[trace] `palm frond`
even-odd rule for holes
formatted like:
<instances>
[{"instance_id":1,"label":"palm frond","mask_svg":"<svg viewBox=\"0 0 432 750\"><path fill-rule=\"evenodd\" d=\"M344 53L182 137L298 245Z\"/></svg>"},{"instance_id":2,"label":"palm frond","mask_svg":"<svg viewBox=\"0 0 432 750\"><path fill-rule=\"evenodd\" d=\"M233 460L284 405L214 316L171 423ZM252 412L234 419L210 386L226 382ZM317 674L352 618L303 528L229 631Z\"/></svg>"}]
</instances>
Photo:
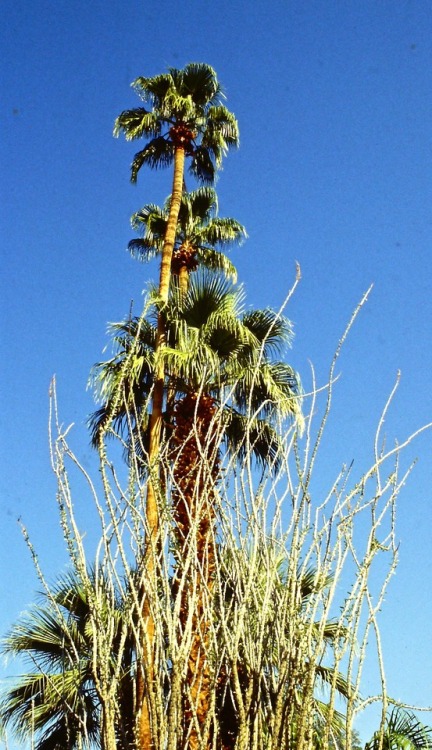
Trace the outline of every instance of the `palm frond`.
<instances>
[{"instance_id":1,"label":"palm frond","mask_svg":"<svg viewBox=\"0 0 432 750\"><path fill-rule=\"evenodd\" d=\"M218 81L216 72L210 65L199 63L189 63L184 67L179 84L179 88L186 94L190 95L194 104L203 107L214 104L222 99L223 95L221 87ZM171 68L170 72L175 81L179 71Z\"/></svg>"},{"instance_id":2,"label":"palm frond","mask_svg":"<svg viewBox=\"0 0 432 750\"><path fill-rule=\"evenodd\" d=\"M89 597L91 589L98 598L100 623L104 623L107 616L111 628L122 622L123 598L114 592L103 575L96 576L94 569L89 569L82 578L72 571L60 577L49 595L43 594L44 605L33 607L30 612L20 617L5 640L4 652L30 659L32 671L10 680L4 688L0 701L0 710L3 724L12 728L16 737L25 741L30 738L36 750L58 749L65 747L75 750L84 746L98 746L100 742L100 703L95 684L93 651L94 633L91 624ZM125 651L125 660L122 664L122 673L125 687L131 676L131 653ZM132 721L132 705L126 707L121 722ZM114 638L113 644L114 650L119 639ZM118 655L113 653L113 667Z\"/></svg>"},{"instance_id":3,"label":"palm frond","mask_svg":"<svg viewBox=\"0 0 432 750\"><path fill-rule=\"evenodd\" d=\"M114 136L118 137L122 132L125 136L126 140L134 140L143 136L158 136L161 131L161 123L155 113L150 112L143 108L136 108L129 110L125 110L116 118L114 126Z\"/></svg>"},{"instance_id":4,"label":"palm frond","mask_svg":"<svg viewBox=\"0 0 432 750\"><path fill-rule=\"evenodd\" d=\"M243 462L250 453L260 466L270 465L274 471L278 471L282 454L283 444L278 433L267 420L256 418L252 419L233 408L228 407L224 411L224 439L230 452L237 456L239 461Z\"/></svg>"},{"instance_id":5,"label":"palm frond","mask_svg":"<svg viewBox=\"0 0 432 750\"><path fill-rule=\"evenodd\" d=\"M217 169L221 164L222 158L230 148L237 148L239 145L239 132L237 120L233 114L225 106L219 105L210 108L207 114L206 126L203 135L201 145L212 153Z\"/></svg>"},{"instance_id":6,"label":"palm frond","mask_svg":"<svg viewBox=\"0 0 432 750\"><path fill-rule=\"evenodd\" d=\"M174 145L162 135L153 139L140 151L136 153L131 165L131 182L135 183L137 180L138 173L143 165L147 165L151 168L157 169L167 167L173 162L174 154Z\"/></svg>"},{"instance_id":7,"label":"palm frond","mask_svg":"<svg viewBox=\"0 0 432 750\"><path fill-rule=\"evenodd\" d=\"M323 686L328 686L334 684L339 697L348 698L351 693L352 689L344 675L338 671L335 674L335 670L331 667L327 667L319 664L315 666L315 674L318 681L321 682Z\"/></svg>"},{"instance_id":8,"label":"palm frond","mask_svg":"<svg viewBox=\"0 0 432 750\"><path fill-rule=\"evenodd\" d=\"M263 345L263 353L265 357L275 354L280 354L284 347L291 344L293 336L293 331L291 322L286 317L274 312L269 308L264 309L248 311L243 315L242 322L253 334L259 343Z\"/></svg>"},{"instance_id":9,"label":"palm frond","mask_svg":"<svg viewBox=\"0 0 432 750\"><path fill-rule=\"evenodd\" d=\"M203 272L195 275L191 281L187 296L183 304L183 315L188 324L197 327L205 325L212 314L224 314L228 313L239 317L243 311L245 296L243 286L235 286L228 280L222 276L216 276Z\"/></svg>"},{"instance_id":10,"label":"palm frond","mask_svg":"<svg viewBox=\"0 0 432 750\"><path fill-rule=\"evenodd\" d=\"M199 144L194 150L193 155L188 170L193 176L205 184L210 185L214 182L216 174L216 167L212 159L212 151L207 147Z\"/></svg>"},{"instance_id":11,"label":"palm frond","mask_svg":"<svg viewBox=\"0 0 432 750\"><path fill-rule=\"evenodd\" d=\"M200 186L197 190L184 194L184 204L187 211L187 216L198 218L202 221L208 221L212 216L217 214L218 210L218 199L216 191L211 186ZM182 206L180 209L179 220L181 221Z\"/></svg>"},{"instance_id":12,"label":"palm frond","mask_svg":"<svg viewBox=\"0 0 432 750\"><path fill-rule=\"evenodd\" d=\"M269 362L265 360L256 363L252 362L242 370L241 377L236 379L233 392L235 402L241 410L259 411L261 415L270 419L274 413L283 418L296 412L295 403L299 401L297 393L298 382L294 372L291 367L281 362ZM234 381L235 375L235 367L233 367L230 374Z\"/></svg>"},{"instance_id":13,"label":"palm frond","mask_svg":"<svg viewBox=\"0 0 432 750\"><path fill-rule=\"evenodd\" d=\"M201 267L214 272L223 274L226 278L234 283L237 281L237 270L233 264L226 255L210 248L205 248L205 250L200 248L197 252L197 257L199 260Z\"/></svg>"},{"instance_id":14,"label":"palm frond","mask_svg":"<svg viewBox=\"0 0 432 750\"><path fill-rule=\"evenodd\" d=\"M143 101L150 103L156 110L160 109L168 91L173 87L174 83L172 75L170 73L160 74L153 77L139 77L133 81L131 85Z\"/></svg>"},{"instance_id":15,"label":"palm frond","mask_svg":"<svg viewBox=\"0 0 432 750\"><path fill-rule=\"evenodd\" d=\"M247 236L244 226L232 218L222 218L219 217L209 220L206 226L198 228L197 237L202 243L214 247L219 245L224 246L230 244L240 244Z\"/></svg>"},{"instance_id":16,"label":"palm frond","mask_svg":"<svg viewBox=\"0 0 432 750\"><path fill-rule=\"evenodd\" d=\"M158 238L163 238L165 233L168 216L167 210L154 204L148 204L139 211L132 215L131 220L131 224L134 230L139 232L143 235L154 235Z\"/></svg>"},{"instance_id":17,"label":"palm frond","mask_svg":"<svg viewBox=\"0 0 432 750\"><path fill-rule=\"evenodd\" d=\"M128 244L128 250L133 257L141 261L146 262L151 260L157 255L157 251L154 244L145 239L135 238L137 239L130 240Z\"/></svg>"}]
</instances>

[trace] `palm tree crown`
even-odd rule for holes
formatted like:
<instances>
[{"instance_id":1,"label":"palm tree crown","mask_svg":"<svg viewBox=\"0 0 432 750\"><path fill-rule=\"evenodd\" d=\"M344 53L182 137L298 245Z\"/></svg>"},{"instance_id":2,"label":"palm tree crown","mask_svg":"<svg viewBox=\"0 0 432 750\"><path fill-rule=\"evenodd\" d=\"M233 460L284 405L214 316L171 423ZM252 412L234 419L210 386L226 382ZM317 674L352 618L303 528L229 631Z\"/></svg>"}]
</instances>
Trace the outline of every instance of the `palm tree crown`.
<instances>
[{"instance_id":1,"label":"palm tree crown","mask_svg":"<svg viewBox=\"0 0 432 750\"><path fill-rule=\"evenodd\" d=\"M232 263L218 248L224 248L231 244L239 243L247 236L244 227L234 219L217 217L218 204L216 191L210 187L201 187L196 190L182 195L178 219L172 262L172 273L183 282L183 291L187 290L187 281L189 274L200 266L223 273L232 280L236 281L236 270ZM167 227L171 198L168 198L163 208L153 204L146 205L132 216L131 222L134 229L143 236L130 241L128 247L132 255L142 260L149 260L157 254L161 254Z\"/></svg>"},{"instance_id":2,"label":"palm tree crown","mask_svg":"<svg viewBox=\"0 0 432 750\"><path fill-rule=\"evenodd\" d=\"M250 447L259 461L275 460L280 448L279 439L272 425L276 419L291 416L301 425L300 388L298 376L290 366L276 357L292 338L292 327L288 320L268 309L244 311L244 291L222 277L198 273L193 278L185 297L174 289L169 302L164 308L164 321L167 333L167 341L163 356L165 376L165 423L172 425L174 403L188 394L201 392L208 395L223 408L224 420L223 440L228 448L241 454L247 432L251 440ZM108 427L107 418L116 428L125 429L132 423L142 432L148 425L148 398L152 388L155 363L156 328L151 319L133 318L112 326L118 351L111 360L97 364L93 370L92 383L104 405L89 418L93 442L97 444L99 431ZM123 372L126 357L131 359L128 373ZM122 398L116 397L123 378ZM168 402L167 393L175 393L174 401Z\"/></svg>"},{"instance_id":3,"label":"palm tree crown","mask_svg":"<svg viewBox=\"0 0 432 750\"><path fill-rule=\"evenodd\" d=\"M173 162L176 148L182 148L191 159L189 171L200 180L207 183L212 183L223 156L229 148L238 146L239 139L237 122L234 116L222 103L224 96L213 67L206 64L190 63L183 69L169 68L169 72L149 78L140 76L131 84L145 103L150 105L150 109L143 107L123 111L115 121L114 134L124 133L127 141L143 137L150 138L146 146L135 155L131 169L131 180L135 182L140 168L145 164L153 168L168 166Z\"/></svg>"}]
</instances>

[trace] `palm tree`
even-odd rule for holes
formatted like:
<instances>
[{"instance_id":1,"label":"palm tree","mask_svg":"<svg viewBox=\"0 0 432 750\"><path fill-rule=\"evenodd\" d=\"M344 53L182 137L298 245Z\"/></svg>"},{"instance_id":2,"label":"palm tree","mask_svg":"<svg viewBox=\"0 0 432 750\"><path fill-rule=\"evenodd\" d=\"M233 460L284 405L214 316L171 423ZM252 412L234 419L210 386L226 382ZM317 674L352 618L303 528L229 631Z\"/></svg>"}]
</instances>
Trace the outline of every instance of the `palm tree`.
<instances>
[{"instance_id":1,"label":"palm tree","mask_svg":"<svg viewBox=\"0 0 432 750\"><path fill-rule=\"evenodd\" d=\"M232 218L221 218L217 216L218 204L216 191L210 187L202 187L190 193L183 193L180 206L171 270L178 282L183 295L187 290L189 274L200 266L217 272L221 272L234 281L236 280L236 269L223 253L216 250L241 241L246 235L244 227ZM132 255L142 260L149 260L162 252L169 216L170 197L162 208L151 203L132 216L132 227L142 234L141 238L131 240L128 246Z\"/></svg>"},{"instance_id":2,"label":"palm tree","mask_svg":"<svg viewBox=\"0 0 432 750\"><path fill-rule=\"evenodd\" d=\"M238 125L234 115L222 104L224 96L215 71L210 65L191 63L181 70L170 67L168 73L149 78L139 77L132 84L142 100L150 105L150 109L143 107L123 111L115 121L114 134L119 135L122 131L128 141L143 137L150 138L145 146L134 157L131 169L131 178L134 183L143 164L155 168L174 165L171 197L161 256L159 284L159 296L163 304L168 302L173 251L175 242L177 222L184 182L185 158L190 158L189 171L202 182L212 183L221 164L223 156L229 148L237 147L239 142ZM154 542L158 535L159 521L156 488L159 479L157 459L160 447L164 390L163 361L155 368L149 434L149 463L151 475L147 488L146 523L149 538L143 564L151 571ZM166 337L163 318L159 313L155 346L156 353L164 347ZM142 747L150 746L150 730L147 707L143 707L142 730ZM148 624L148 639L152 641L153 624L149 612L143 612Z\"/></svg>"},{"instance_id":3,"label":"palm tree","mask_svg":"<svg viewBox=\"0 0 432 750\"><path fill-rule=\"evenodd\" d=\"M214 568L214 532L215 516L212 488L217 481L221 446L241 457L251 451L261 462L277 462L281 444L273 423L275 419L289 416L301 420L298 378L290 366L274 358L290 340L292 333L290 321L268 310L243 311L243 291L222 277L210 277L204 273L192 277L186 296L174 287L170 300L163 310L166 344L163 357L165 406L162 416L171 469L172 487L171 498L177 538L177 581L189 548L194 547L199 580L192 583L199 591L193 621L193 638L188 667L189 707L185 709L186 716L196 715L200 728L204 725L208 707L210 668L208 660L206 609L202 598L204 590L211 593ZM146 452L150 454L150 420L147 413L148 393L154 379L156 330L151 321L134 319L113 326L119 351L112 360L95 366L94 381L99 387L105 404L91 418L92 439L97 443L99 431L108 429L107 419L117 428L131 430L129 437L133 444L142 443ZM190 590L186 585L181 594L180 623L183 628L190 614ZM196 726L189 734L189 748L198 747ZM124 363L131 353L129 372L124 374Z\"/></svg>"},{"instance_id":4,"label":"palm tree","mask_svg":"<svg viewBox=\"0 0 432 750\"><path fill-rule=\"evenodd\" d=\"M374 733L373 737L365 746L365 750L431 750L432 746L432 728L422 724L412 712L396 705L386 718L382 728Z\"/></svg>"},{"instance_id":5,"label":"palm tree","mask_svg":"<svg viewBox=\"0 0 432 750\"><path fill-rule=\"evenodd\" d=\"M75 574L67 574L58 581L50 596L45 595L41 605L35 606L14 625L2 644L3 653L10 656L21 656L31 667L31 671L17 678L14 685L5 691L0 703L2 719L5 726L10 725L20 739L37 737L35 750L54 750L67 747L71 750L100 745L103 749L104 704L98 692L94 669L94 633L92 627L88 592ZM128 636L122 652L122 673L117 696L118 710L115 722L118 749L125 750L131 747L134 737L133 688L132 674L134 659L132 641ZM113 661L119 641L122 613L122 606L119 598L114 604L119 627L113 642ZM108 609L112 606L107 595L104 607ZM89 581L95 582L95 576L91 571ZM97 591L103 592L102 578Z\"/></svg>"}]
</instances>

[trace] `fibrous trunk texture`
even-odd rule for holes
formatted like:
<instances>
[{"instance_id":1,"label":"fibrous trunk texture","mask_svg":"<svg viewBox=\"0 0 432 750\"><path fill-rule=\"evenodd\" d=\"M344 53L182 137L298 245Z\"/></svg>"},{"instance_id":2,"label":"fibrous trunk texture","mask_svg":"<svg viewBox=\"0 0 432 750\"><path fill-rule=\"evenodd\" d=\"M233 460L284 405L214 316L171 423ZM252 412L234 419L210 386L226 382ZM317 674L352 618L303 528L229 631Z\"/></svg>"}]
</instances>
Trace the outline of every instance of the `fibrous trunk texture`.
<instances>
[{"instance_id":1,"label":"fibrous trunk texture","mask_svg":"<svg viewBox=\"0 0 432 750\"><path fill-rule=\"evenodd\" d=\"M203 747L210 728L206 722L210 710L214 676L211 662L210 645L211 608L215 571L215 552L214 529L215 524L214 487L218 477L219 465L219 454L216 442L217 432L215 419L216 409L212 396L190 393L177 402L174 413L175 423L172 452L174 489L173 496L175 531L177 542L174 594L180 597L179 639L184 638L187 630L191 628L191 642L188 659L183 711L184 725L182 750L195 750Z\"/></svg>"}]
</instances>

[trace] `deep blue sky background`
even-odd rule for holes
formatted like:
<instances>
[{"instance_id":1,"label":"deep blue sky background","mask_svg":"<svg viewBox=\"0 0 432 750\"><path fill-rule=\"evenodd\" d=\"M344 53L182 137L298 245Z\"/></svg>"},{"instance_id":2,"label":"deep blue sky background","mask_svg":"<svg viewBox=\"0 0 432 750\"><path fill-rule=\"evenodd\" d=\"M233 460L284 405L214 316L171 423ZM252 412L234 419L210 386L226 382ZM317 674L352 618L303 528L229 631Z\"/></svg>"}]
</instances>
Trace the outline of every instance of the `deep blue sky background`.
<instances>
[{"instance_id":1,"label":"deep blue sky background","mask_svg":"<svg viewBox=\"0 0 432 750\"><path fill-rule=\"evenodd\" d=\"M139 265L124 251L130 237L129 216L146 202L161 202L170 191L170 173L141 172L138 186L129 185L129 166L136 145L112 139L113 120L121 110L140 104L128 84L139 75L149 76L196 60L215 66L240 125L241 150L228 156L218 184L221 215L232 215L246 225L250 240L232 254L252 306L279 306L294 278L296 259L301 264L303 281L288 311L297 335L290 360L308 384L309 359L323 384L331 355L354 306L372 281L375 288L353 331L339 364L335 407L327 438L328 474L353 458L359 473L371 458L374 427L399 367L403 377L386 429L389 441L400 439L431 419L432 219L431 154L432 136L432 8L428 0L296 1L183 0L154 3L101 0L4 0L1 36L4 66L1 101L2 233L1 330L1 590L0 629L2 633L32 600L37 583L15 519L20 515L28 526L49 576L63 567L65 556L55 512L55 485L50 473L46 431L49 379L56 372L62 418L76 424L72 443L89 468L93 462L84 423L93 406L86 384L91 365L103 356L106 322L122 318L134 298L138 309L146 282L157 275L156 266ZM418 464L402 495L399 509L400 567L392 582L381 619L390 695L410 703L432 706L432 579L430 561L432 519L432 435L419 439L407 458L419 456Z\"/></svg>"}]
</instances>

